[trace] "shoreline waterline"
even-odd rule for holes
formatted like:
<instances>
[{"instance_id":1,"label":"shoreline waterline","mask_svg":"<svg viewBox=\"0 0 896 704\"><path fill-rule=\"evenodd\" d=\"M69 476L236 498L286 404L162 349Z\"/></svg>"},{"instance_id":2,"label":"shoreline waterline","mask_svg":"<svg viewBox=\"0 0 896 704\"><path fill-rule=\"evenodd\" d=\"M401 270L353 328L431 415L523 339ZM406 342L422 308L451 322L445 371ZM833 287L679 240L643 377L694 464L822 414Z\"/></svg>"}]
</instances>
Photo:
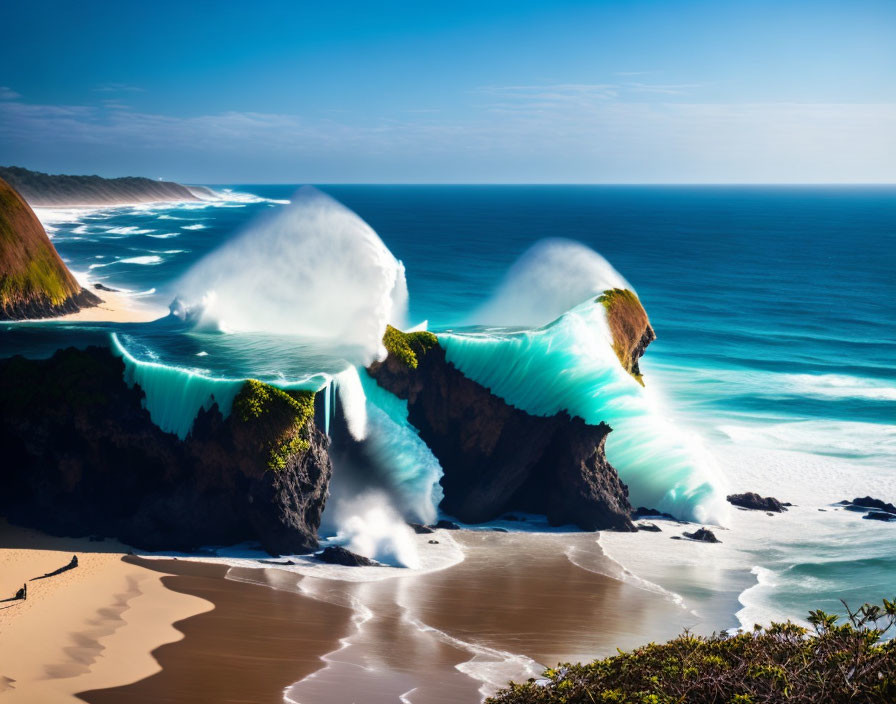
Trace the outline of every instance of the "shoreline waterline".
<instances>
[{"instance_id":1,"label":"shoreline waterline","mask_svg":"<svg viewBox=\"0 0 896 704\"><path fill-rule=\"evenodd\" d=\"M216 558L127 557L128 561L176 575L165 579L166 587L211 600L216 610L176 625L187 636L180 642L164 646L155 653L163 671L126 688L86 693L82 698L97 704L116 701L114 695L147 703L164 691L184 691L184 698L170 701L214 701L207 693L189 689L189 673L202 672L207 644L215 640L216 658L238 671L245 661L219 640L234 632L296 647L288 663L278 653L276 682L293 673L282 691L286 701L304 704L333 701L333 692L371 702L405 701L414 704L438 704L481 699L513 679L524 680L561 661L589 660L654 640L670 638L694 623L693 614L667 595L618 580L597 571L582 568L570 560L565 548L571 544L589 553L594 561L606 561L593 533L472 530L448 531L465 558L433 571L395 570L394 578L346 581L320 565L318 572L306 567L301 573L247 559L216 562ZM287 611L274 619L258 605L272 603ZM361 572L374 568L344 568ZM446 531L433 534L439 540Z\"/></svg>"}]
</instances>

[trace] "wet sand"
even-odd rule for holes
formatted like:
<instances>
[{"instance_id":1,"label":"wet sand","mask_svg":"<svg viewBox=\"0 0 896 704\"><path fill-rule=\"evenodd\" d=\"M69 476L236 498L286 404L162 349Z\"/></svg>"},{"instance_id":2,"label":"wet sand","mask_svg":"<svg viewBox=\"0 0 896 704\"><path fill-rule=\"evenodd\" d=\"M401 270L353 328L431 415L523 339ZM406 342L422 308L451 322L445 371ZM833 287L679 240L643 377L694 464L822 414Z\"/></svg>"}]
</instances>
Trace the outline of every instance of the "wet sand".
<instances>
[{"instance_id":1,"label":"wet sand","mask_svg":"<svg viewBox=\"0 0 896 704\"><path fill-rule=\"evenodd\" d=\"M404 590L401 600L411 614L424 623L462 639L527 656L547 667L572 660L589 660L616 652L616 647L631 648L656 638L673 637L698 619L670 599L576 566L565 554L573 547L591 555L595 562L605 561L592 533L544 534L468 532L461 536L467 558L454 569L419 577L415 588Z\"/></svg>"},{"instance_id":2,"label":"wet sand","mask_svg":"<svg viewBox=\"0 0 896 704\"><path fill-rule=\"evenodd\" d=\"M243 570L231 568L233 572L254 572L255 584L225 579L228 567L180 560L145 560L129 557L128 562L173 575L162 578L164 585L173 592L195 596L214 603L214 610L175 624L185 637L180 642L162 646L153 652L162 668L161 672L129 686L85 692L78 695L90 704L151 703L167 702L188 704L243 702L281 704L285 687L322 667L320 657L338 646L338 641L350 628L351 611L340 606L316 601L298 594L294 588L297 577L269 570Z\"/></svg>"},{"instance_id":3,"label":"wet sand","mask_svg":"<svg viewBox=\"0 0 896 704\"><path fill-rule=\"evenodd\" d=\"M77 312L61 316L53 319L68 322L150 322L168 314L168 310L163 307L142 302L123 292L117 291L98 290L82 274L74 274L82 287L100 298L102 302L96 306L81 309Z\"/></svg>"},{"instance_id":4,"label":"wet sand","mask_svg":"<svg viewBox=\"0 0 896 704\"><path fill-rule=\"evenodd\" d=\"M454 535L468 557L463 562L445 570L370 583L341 583L305 577L302 586L317 598L358 604L363 620L341 650L327 656L327 667L288 689L287 700L304 704L347 701L388 702L404 701L413 704L473 703L513 679L524 680L561 661L586 661L647 642L672 637L697 619L668 598L581 568L570 562L565 553L571 545L593 554L595 562L603 560L593 534L533 534L460 531Z\"/></svg>"},{"instance_id":5,"label":"wet sand","mask_svg":"<svg viewBox=\"0 0 896 704\"><path fill-rule=\"evenodd\" d=\"M132 685L80 694L90 704L181 702L295 702L299 704L342 704L346 702L426 704L473 704L512 679L524 680L559 662L589 660L650 641L671 638L700 620L668 596L605 576L619 568L604 557L592 533L503 533L487 531L458 531L451 534L467 555L463 562L438 571L365 582L350 582L268 568L256 569L184 561L127 559L137 564L173 574L162 578L167 589L213 601L216 609L175 624L185 637L153 652L162 667L161 672Z\"/></svg>"}]
</instances>

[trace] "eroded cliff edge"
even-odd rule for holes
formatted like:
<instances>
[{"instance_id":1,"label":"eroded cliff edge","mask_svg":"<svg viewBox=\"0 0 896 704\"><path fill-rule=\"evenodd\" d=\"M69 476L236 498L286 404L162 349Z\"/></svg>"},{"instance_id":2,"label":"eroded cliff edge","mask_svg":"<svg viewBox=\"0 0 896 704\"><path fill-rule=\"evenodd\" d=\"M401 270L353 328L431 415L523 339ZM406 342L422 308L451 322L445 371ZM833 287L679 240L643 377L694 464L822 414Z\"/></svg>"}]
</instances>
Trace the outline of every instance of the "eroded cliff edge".
<instances>
[{"instance_id":1,"label":"eroded cliff edge","mask_svg":"<svg viewBox=\"0 0 896 704\"><path fill-rule=\"evenodd\" d=\"M553 525L572 523L586 530L606 529L633 530L627 489L605 457L604 445L611 428L604 423L595 426L562 412L545 418L515 408L463 374L448 361L435 335L426 332L402 333L390 327L384 340L389 354L383 362L375 362L366 370L380 386L408 402L408 418L440 463L444 472L441 482L444 493L441 509L465 522L475 523L494 519L508 511L519 510L546 515Z\"/></svg>"},{"instance_id":2,"label":"eroded cliff edge","mask_svg":"<svg viewBox=\"0 0 896 704\"><path fill-rule=\"evenodd\" d=\"M0 513L17 522L59 534L113 536L138 548L194 550L203 546L256 541L273 554L307 553L317 547L317 532L326 502L332 468L328 452L329 441L315 424L313 392L285 392L260 382L247 381L234 401L232 413L225 419L216 406L200 411L186 440L159 429L142 406L143 390L124 383L124 362L107 348L62 349L45 361L14 357L0 361L0 444L4 449L4 461L0 465Z\"/></svg>"}]
</instances>

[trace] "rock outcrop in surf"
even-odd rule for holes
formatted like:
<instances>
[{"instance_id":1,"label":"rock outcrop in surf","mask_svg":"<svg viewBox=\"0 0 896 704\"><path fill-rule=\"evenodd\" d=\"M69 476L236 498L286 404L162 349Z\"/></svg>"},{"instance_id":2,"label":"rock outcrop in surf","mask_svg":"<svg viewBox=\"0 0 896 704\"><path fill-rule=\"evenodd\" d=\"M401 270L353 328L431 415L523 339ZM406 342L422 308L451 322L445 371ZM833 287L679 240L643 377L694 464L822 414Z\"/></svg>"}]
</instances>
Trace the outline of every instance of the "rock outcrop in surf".
<instances>
[{"instance_id":1,"label":"rock outcrop in surf","mask_svg":"<svg viewBox=\"0 0 896 704\"><path fill-rule=\"evenodd\" d=\"M160 181L142 177L103 178L96 175L70 175L42 173L15 166L0 167L0 179L4 179L14 187L31 206L92 206L165 201L195 201L214 198L213 192L202 186L185 186L174 182Z\"/></svg>"},{"instance_id":2,"label":"rock outcrop in surf","mask_svg":"<svg viewBox=\"0 0 896 704\"><path fill-rule=\"evenodd\" d=\"M0 468L0 512L11 520L56 534L113 536L138 548L194 550L203 546L255 541L272 554L308 553L318 547L317 532L327 497L332 468L328 452L329 442L314 421L314 393L284 391L248 380L234 401L232 412L225 419L216 406L200 411L186 440L158 429L141 403L143 391L124 382L124 361L104 347L59 350L46 361L16 357L0 360L0 442L5 452Z\"/></svg>"},{"instance_id":3,"label":"rock outcrop in surf","mask_svg":"<svg viewBox=\"0 0 896 704\"><path fill-rule=\"evenodd\" d=\"M753 491L740 494L732 494L727 496L727 501L733 505L744 509L765 511L778 513L786 511L791 504L782 502L774 497L763 497Z\"/></svg>"},{"instance_id":4,"label":"rock outcrop in surf","mask_svg":"<svg viewBox=\"0 0 896 704\"><path fill-rule=\"evenodd\" d=\"M615 288L606 290L596 301L602 303L607 313L607 322L613 338L613 349L623 367L643 386L644 382L639 366L639 361L649 344L656 339L656 334L650 323L646 311L635 293L628 289Z\"/></svg>"},{"instance_id":5,"label":"rock outcrop in surf","mask_svg":"<svg viewBox=\"0 0 896 704\"><path fill-rule=\"evenodd\" d=\"M100 299L92 293L83 289L62 261L37 217L19 193L0 177L0 320L42 318L59 316L101 303Z\"/></svg>"},{"instance_id":6,"label":"rock outcrop in surf","mask_svg":"<svg viewBox=\"0 0 896 704\"><path fill-rule=\"evenodd\" d=\"M367 370L380 386L408 402L408 421L416 428L443 468L441 509L467 523L488 521L514 510L543 514L555 525L571 523L588 530L607 529L634 531L627 489L605 457L604 444L611 429L607 424L592 425L562 412L548 417L536 416L513 407L449 363L435 335L425 332L403 333L389 327L383 341L389 353L384 361L371 364Z\"/></svg>"}]
</instances>

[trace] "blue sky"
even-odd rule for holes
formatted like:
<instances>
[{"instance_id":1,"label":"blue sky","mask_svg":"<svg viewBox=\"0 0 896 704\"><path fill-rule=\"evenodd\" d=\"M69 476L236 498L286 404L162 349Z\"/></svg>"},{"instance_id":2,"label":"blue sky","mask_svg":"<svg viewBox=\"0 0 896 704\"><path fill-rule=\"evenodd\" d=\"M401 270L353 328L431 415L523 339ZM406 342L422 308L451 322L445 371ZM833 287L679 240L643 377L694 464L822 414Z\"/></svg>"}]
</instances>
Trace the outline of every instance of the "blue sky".
<instances>
[{"instance_id":1,"label":"blue sky","mask_svg":"<svg viewBox=\"0 0 896 704\"><path fill-rule=\"evenodd\" d=\"M11 27L0 46L0 162L54 172L142 175L203 183L470 182L586 183L767 182L896 182L896 2L677 1L581 2L264 2L251 3L23 2L7 4L2 14Z\"/></svg>"}]
</instances>

